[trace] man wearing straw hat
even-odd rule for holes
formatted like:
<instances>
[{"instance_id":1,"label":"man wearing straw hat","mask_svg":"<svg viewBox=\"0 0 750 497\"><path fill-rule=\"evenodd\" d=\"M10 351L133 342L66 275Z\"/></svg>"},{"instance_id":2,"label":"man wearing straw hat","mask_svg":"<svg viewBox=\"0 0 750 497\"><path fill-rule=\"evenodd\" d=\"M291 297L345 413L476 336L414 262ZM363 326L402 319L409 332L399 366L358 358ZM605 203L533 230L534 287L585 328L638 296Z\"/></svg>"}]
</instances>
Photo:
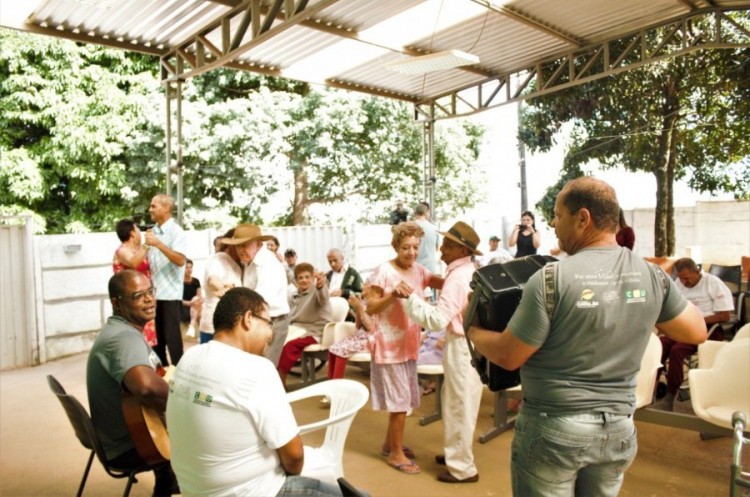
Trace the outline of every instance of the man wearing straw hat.
<instances>
[{"instance_id":1,"label":"man wearing straw hat","mask_svg":"<svg viewBox=\"0 0 750 497\"><path fill-rule=\"evenodd\" d=\"M289 305L287 299L287 276L284 267L277 257L264 246L263 242L271 239L272 235L263 235L257 225L244 223L237 226L232 237L222 239L223 244L236 246L238 254L244 267L242 282L243 286L254 290L264 298L269 306L269 312L273 325L273 338L264 355L277 366L288 331L288 323Z\"/></svg>"},{"instance_id":2,"label":"man wearing straw hat","mask_svg":"<svg viewBox=\"0 0 750 497\"><path fill-rule=\"evenodd\" d=\"M445 378L443 391L442 414L444 421L444 455L436 455L436 462L447 465L447 470L438 474L437 480L448 483L470 483L479 481L479 477L472 450L473 439L482 393L482 383L472 366L467 342L464 336L463 317L470 291L470 284L475 268L472 255L481 256L481 252L477 250L480 240L475 231L464 222L457 222L448 231L439 233L444 237L440 247L441 259L448 265L444 282L436 307L408 292L400 295L409 295L406 305L407 312L411 318L429 330L446 330L446 339L443 354L443 365Z\"/></svg>"}]
</instances>

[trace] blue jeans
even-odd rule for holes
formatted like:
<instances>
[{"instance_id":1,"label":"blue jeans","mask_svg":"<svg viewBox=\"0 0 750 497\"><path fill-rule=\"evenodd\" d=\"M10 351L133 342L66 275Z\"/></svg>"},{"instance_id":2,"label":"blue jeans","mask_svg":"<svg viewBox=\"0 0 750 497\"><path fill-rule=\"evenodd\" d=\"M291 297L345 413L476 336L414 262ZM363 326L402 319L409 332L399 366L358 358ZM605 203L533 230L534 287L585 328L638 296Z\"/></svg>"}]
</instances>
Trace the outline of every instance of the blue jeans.
<instances>
[{"instance_id":1,"label":"blue jeans","mask_svg":"<svg viewBox=\"0 0 750 497\"><path fill-rule=\"evenodd\" d=\"M275 497L342 497L342 492L338 486L333 486L316 479L300 476L290 476L286 477L285 482Z\"/></svg>"},{"instance_id":2,"label":"blue jeans","mask_svg":"<svg viewBox=\"0 0 750 497\"><path fill-rule=\"evenodd\" d=\"M520 497L571 497L614 497L618 495L625 471L633 461L637 452L637 435L632 416L603 413L593 413L554 417L541 414L526 414L522 412L516 420L514 437L511 450L511 468L513 495Z\"/></svg>"},{"instance_id":3,"label":"blue jeans","mask_svg":"<svg viewBox=\"0 0 750 497\"><path fill-rule=\"evenodd\" d=\"M212 340L214 335L212 333L208 333L200 331L200 342L198 343L202 344L206 343Z\"/></svg>"}]
</instances>

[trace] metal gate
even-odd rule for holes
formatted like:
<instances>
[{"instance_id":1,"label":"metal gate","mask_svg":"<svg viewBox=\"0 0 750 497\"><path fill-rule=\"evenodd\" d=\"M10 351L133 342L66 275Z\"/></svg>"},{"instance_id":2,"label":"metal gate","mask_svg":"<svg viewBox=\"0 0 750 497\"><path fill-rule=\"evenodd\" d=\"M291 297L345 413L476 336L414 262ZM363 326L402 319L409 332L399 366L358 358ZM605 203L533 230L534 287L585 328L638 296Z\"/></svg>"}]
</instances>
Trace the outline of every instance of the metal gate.
<instances>
[{"instance_id":1,"label":"metal gate","mask_svg":"<svg viewBox=\"0 0 750 497\"><path fill-rule=\"evenodd\" d=\"M35 296L33 262L33 223L29 217L14 217L12 218L0 218L0 366L2 370L38 364L40 360L36 326Z\"/></svg>"}]
</instances>

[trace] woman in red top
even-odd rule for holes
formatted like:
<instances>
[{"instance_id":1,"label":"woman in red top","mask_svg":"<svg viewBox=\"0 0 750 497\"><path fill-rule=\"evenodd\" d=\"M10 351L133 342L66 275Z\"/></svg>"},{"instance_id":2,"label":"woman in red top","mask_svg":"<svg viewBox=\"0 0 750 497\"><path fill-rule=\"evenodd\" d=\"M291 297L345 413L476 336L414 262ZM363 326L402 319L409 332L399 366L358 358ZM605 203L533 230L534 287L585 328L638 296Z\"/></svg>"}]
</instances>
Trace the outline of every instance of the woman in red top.
<instances>
[{"instance_id":1,"label":"woman in red top","mask_svg":"<svg viewBox=\"0 0 750 497\"><path fill-rule=\"evenodd\" d=\"M133 269L145 275L150 280L151 276L148 258L148 248L141 243L141 233L134 221L127 219L123 219L118 222L116 226L116 232L118 237L122 243L115 251L112 265L114 274L126 269ZM147 322L143 329L144 337L149 344L153 346L157 344L154 320Z\"/></svg>"}]
</instances>

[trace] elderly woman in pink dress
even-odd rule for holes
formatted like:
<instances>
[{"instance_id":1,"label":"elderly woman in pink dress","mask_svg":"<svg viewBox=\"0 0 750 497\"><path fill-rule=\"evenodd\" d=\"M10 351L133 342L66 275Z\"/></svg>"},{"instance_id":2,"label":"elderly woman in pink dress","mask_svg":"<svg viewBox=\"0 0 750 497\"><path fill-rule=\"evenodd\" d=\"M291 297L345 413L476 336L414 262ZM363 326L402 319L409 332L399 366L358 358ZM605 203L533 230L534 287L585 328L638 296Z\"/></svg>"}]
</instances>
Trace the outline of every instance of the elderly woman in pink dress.
<instances>
[{"instance_id":1,"label":"elderly woman in pink dress","mask_svg":"<svg viewBox=\"0 0 750 497\"><path fill-rule=\"evenodd\" d=\"M374 317L374 330L368 339L372 357L371 372L371 393L373 409L389 411L389 422L386 437L382 449L382 455L388 458L389 465L406 474L418 474L421 468L412 460L414 453L403 445L406 412L419 406L420 392L416 370L420 339L421 326L410 319L405 310L405 297L412 293L423 296L425 287L442 288L443 279L434 275L416 261L423 231L416 222L404 222L393 227L392 245L397 257L378 266L371 276L371 291L367 303L367 313Z\"/></svg>"}]
</instances>

